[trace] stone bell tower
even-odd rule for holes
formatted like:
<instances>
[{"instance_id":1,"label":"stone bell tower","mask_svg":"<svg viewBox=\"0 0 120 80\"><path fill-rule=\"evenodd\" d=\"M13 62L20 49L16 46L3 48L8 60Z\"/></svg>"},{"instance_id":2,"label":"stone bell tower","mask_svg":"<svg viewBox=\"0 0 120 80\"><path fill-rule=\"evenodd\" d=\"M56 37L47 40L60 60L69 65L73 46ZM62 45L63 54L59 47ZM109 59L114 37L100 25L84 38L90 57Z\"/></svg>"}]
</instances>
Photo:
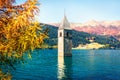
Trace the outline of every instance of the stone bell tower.
<instances>
[{"instance_id":1,"label":"stone bell tower","mask_svg":"<svg viewBox=\"0 0 120 80\"><path fill-rule=\"evenodd\" d=\"M67 19L67 18L65 14L61 24L60 25L58 31L58 56L72 56L72 29L70 28L70 24Z\"/></svg>"}]
</instances>

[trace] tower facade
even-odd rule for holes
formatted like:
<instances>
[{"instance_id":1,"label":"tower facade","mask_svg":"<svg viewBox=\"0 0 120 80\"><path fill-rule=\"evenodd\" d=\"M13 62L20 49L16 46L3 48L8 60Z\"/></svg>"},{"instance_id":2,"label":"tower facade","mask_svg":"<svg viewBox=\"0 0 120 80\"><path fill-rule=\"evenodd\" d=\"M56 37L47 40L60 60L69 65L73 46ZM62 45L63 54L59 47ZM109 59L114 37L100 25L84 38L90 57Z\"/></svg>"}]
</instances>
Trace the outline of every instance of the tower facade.
<instances>
[{"instance_id":1,"label":"tower facade","mask_svg":"<svg viewBox=\"0 0 120 80\"><path fill-rule=\"evenodd\" d=\"M61 24L60 25L58 31L58 56L72 56L72 31L70 27L70 25L68 21L66 16L64 14L64 17Z\"/></svg>"}]
</instances>

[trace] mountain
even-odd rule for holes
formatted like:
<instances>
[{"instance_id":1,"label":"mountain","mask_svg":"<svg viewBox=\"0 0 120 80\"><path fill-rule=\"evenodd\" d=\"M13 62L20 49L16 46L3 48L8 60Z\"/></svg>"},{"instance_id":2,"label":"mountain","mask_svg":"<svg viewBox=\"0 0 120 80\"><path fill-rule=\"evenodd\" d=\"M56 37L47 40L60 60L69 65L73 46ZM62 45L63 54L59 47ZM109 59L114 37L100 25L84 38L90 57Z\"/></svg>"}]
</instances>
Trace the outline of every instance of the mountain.
<instances>
[{"instance_id":1,"label":"mountain","mask_svg":"<svg viewBox=\"0 0 120 80\"><path fill-rule=\"evenodd\" d=\"M107 48L120 48L120 41L119 41L115 38L112 36L104 36L100 35L92 34L85 32L76 30L72 30L72 36L73 48L78 47L80 44L85 45L93 42L101 44L107 45ZM45 43L49 45L50 46L52 46L57 45L58 39L57 40L58 31L58 27L56 26L46 24L42 26L43 30L48 29L48 34L49 38L45 40Z\"/></svg>"},{"instance_id":2,"label":"mountain","mask_svg":"<svg viewBox=\"0 0 120 80\"><path fill-rule=\"evenodd\" d=\"M119 40L120 40L120 21L98 21L93 20L83 23L72 23L70 24L72 29L79 31L87 32L87 33L100 35L104 35L113 36ZM49 25L59 26L59 23L52 23Z\"/></svg>"}]
</instances>

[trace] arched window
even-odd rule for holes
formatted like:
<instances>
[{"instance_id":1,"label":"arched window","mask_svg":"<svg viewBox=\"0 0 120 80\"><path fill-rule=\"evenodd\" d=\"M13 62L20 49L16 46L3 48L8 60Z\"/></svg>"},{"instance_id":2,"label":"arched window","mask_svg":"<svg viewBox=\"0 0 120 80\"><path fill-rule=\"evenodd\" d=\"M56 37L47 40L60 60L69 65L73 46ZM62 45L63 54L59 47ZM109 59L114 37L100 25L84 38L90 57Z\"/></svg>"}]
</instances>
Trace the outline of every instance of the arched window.
<instances>
[{"instance_id":1,"label":"arched window","mask_svg":"<svg viewBox=\"0 0 120 80\"><path fill-rule=\"evenodd\" d=\"M66 33L67 37L69 37L69 33L68 32Z\"/></svg>"},{"instance_id":2,"label":"arched window","mask_svg":"<svg viewBox=\"0 0 120 80\"><path fill-rule=\"evenodd\" d=\"M60 37L62 37L62 32L60 32Z\"/></svg>"}]
</instances>

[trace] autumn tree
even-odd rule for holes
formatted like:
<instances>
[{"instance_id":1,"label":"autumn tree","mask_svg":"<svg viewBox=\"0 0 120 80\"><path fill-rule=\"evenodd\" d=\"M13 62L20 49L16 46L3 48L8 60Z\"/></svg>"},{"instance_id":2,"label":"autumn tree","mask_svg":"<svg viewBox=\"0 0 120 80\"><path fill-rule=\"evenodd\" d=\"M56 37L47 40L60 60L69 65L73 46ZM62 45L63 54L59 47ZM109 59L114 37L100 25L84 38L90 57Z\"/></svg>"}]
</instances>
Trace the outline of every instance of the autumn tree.
<instances>
[{"instance_id":1,"label":"autumn tree","mask_svg":"<svg viewBox=\"0 0 120 80\"><path fill-rule=\"evenodd\" d=\"M22 60L23 60L23 54L26 53L31 58L30 52L36 48L41 48L42 43L43 45L43 40L47 37L46 34L46 32L42 33L41 34L41 29L38 22L35 21L35 16L39 11L38 5L38 1L36 0L28 0L24 3L19 5L15 5L15 0L0 0L0 79L7 79L7 80L11 79L11 77L8 73L8 77L6 73L5 75L2 71L2 67L5 65L6 65L10 66L14 68L14 63L18 62Z\"/></svg>"}]
</instances>

